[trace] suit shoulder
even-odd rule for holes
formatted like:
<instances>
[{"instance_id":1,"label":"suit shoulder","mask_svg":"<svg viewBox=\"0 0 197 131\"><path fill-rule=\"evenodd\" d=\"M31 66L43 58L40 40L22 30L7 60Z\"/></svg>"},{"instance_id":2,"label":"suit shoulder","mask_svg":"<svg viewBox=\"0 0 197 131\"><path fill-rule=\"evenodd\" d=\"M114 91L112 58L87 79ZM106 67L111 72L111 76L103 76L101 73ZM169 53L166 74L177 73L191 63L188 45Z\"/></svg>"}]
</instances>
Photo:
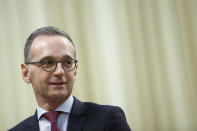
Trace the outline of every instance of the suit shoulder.
<instances>
[{"instance_id":1,"label":"suit shoulder","mask_svg":"<svg viewBox=\"0 0 197 131\"><path fill-rule=\"evenodd\" d=\"M31 116L27 118L16 125L7 131L24 131L26 127L31 126L33 122L37 121L35 117L36 116Z\"/></svg>"},{"instance_id":2,"label":"suit shoulder","mask_svg":"<svg viewBox=\"0 0 197 131\"><path fill-rule=\"evenodd\" d=\"M117 106L105 105L101 105L94 103L88 102L84 102L87 113L91 119L91 121L92 121L97 118L97 120L105 122L106 126L106 129L111 131L112 130L120 131L124 130L125 131L131 131L131 130L127 122L126 117L124 112L121 108Z\"/></svg>"},{"instance_id":3,"label":"suit shoulder","mask_svg":"<svg viewBox=\"0 0 197 131\"><path fill-rule=\"evenodd\" d=\"M85 106L86 106L86 110L92 111L93 112L97 112L101 111L103 113L104 112L108 112L108 113L116 111L124 112L123 111L120 107L116 106L108 105L103 105L91 102L84 102Z\"/></svg>"},{"instance_id":4,"label":"suit shoulder","mask_svg":"<svg viewBox=\"0 0 197 131\"><path fill-rule=\"evenodd\" d=\"M107 105L98 104L93 102L83 102L86 106L94 108L94 107L106 109L121 108L117 106Z\"/></svg>"}]
</instances>

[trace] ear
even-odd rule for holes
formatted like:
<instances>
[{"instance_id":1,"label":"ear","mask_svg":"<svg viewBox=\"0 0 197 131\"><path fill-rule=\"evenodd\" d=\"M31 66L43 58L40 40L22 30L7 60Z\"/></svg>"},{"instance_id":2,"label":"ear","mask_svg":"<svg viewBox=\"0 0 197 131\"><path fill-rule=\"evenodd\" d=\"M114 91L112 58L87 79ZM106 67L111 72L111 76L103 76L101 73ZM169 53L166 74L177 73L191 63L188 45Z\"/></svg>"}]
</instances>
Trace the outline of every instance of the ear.
<instances>
[{"instance_id":1,"label":"ear","mask_svg":"<svg viewBox=\"0 0 197 131\"><path fill-rule=\"evenodd\" d=\"M78 64L76 64L74 72L74 81L76 78L78 68Z\"/></svg>"},{"instance_id":2,"label":"ear","mask_svg":"<svg viewBox=\"0 0 197 131\"><path fill-rule=\"evenodd\" d=\"M23 64L21 64L22 73L22 77L25 82L29 84L30 82L31 84L30 73L28 69L27 65Z\"/></svg>"}]
</instances>

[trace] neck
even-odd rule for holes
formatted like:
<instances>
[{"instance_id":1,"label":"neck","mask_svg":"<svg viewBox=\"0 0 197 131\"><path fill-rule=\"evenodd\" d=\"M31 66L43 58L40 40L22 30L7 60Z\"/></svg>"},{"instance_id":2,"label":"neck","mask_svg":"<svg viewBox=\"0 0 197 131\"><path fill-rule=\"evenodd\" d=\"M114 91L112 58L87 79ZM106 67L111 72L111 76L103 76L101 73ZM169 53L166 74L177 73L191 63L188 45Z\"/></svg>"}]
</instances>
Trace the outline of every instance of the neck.
<instances>
[{"instance_id":1,"label":"neck","mask_svg":"<svg viewBox=\"0 0 197 131\"><path fill-rule=\"evenodd\" d=\"M54 98L41 99L37 99L37 102L40 107L48 111L54 110L59 107L62 103L68 99L68 97L66 98L60 98L56 97Z\"/></svg>"}]
</instances>

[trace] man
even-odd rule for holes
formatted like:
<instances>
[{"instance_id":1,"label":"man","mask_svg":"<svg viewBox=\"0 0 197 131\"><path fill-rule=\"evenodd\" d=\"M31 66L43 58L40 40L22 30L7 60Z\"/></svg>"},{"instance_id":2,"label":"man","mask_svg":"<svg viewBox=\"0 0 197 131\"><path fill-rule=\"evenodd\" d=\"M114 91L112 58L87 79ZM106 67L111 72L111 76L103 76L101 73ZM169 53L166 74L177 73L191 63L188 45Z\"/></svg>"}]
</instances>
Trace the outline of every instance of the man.
<instances>
[{"instance_id":1,"label":"man","mask_svg":"<svg viewBox=\"0 0 197 131\"><path fill-rule=\"evenodd\" d=\"M66 33L59 29L54 27L48 26L35 30L29 37L26 42L24 50L25 64L21 64L23 80L27 83L32 85L34 92L38 105L37 109L34 115L26 119L11 129L9 130L12 131L70 131L131 131L128 125L123 111L118 107L103 105L99 105L94 103L86 102L81 102L76 98L72 96L72 92L73 84L76 78L78 66L76 58L76 52L74 44L71 38Z\"/></svg>"}]
</instances>

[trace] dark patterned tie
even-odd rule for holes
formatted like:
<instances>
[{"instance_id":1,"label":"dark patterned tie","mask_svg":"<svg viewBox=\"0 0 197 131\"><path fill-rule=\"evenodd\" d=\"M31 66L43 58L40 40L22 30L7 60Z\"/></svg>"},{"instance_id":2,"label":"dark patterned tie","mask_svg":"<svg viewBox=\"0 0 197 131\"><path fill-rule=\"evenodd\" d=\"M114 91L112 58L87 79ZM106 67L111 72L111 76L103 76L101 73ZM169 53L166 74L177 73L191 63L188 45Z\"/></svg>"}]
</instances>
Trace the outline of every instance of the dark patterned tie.
<instances>
[{"instance_id":1,"label":"dark patterned tie","mask_svg":"<svg viewBox=\"0 0 197 131\"><path fill-rule=\"evenodd\" d=\"M50 121L51 123L51 131L60 131L60 130L57 125L57 118L60 113L61 112L53 111L48 111L50 112L46 112L44 115L44 117Z\"/></svg>"}]
</instances>

